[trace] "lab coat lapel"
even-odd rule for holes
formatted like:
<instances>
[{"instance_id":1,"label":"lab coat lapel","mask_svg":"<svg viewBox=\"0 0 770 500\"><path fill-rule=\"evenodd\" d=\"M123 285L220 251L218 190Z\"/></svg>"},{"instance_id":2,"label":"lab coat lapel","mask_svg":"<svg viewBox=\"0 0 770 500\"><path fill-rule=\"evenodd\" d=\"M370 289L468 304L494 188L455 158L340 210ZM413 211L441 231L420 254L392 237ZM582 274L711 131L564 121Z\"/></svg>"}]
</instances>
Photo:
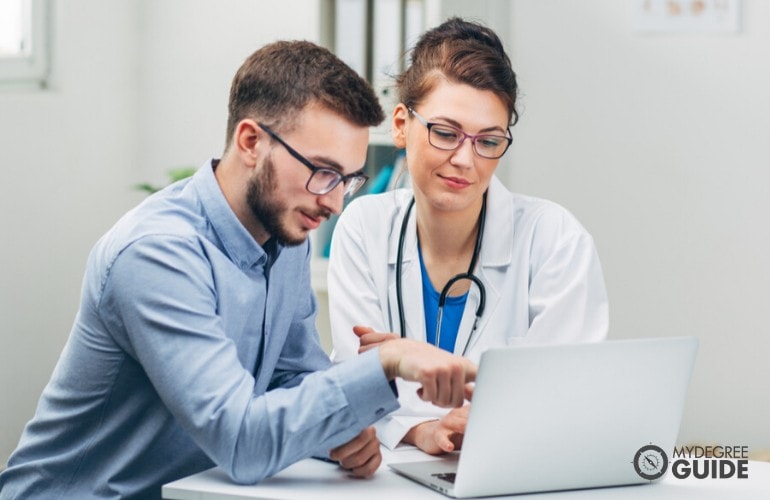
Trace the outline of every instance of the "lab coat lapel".
<instances>
[{"instance_id":1,"label":"lab coat lapel","mask_svg":"<svg viewBox=\"0 0 770 500\"><path fill-rule=\"evenodd\" d=\"M406 336L413 339L426 341L422 286L422 280L417 245L416 221L413 208L408 221L404 245L402 264L402 298L405 314ZM391 327L394 332L400 334L399 327L399 318L395 280L399 238L403 219L408 201L406 199L393 224L390 237L389 259L389 282L388 299Z\"/></svg>"},{"instance_id":2,"label":"lab coat lapel","mask_svg":"<svg viewBox=\"0 0 770 500\"><path fill-rule=\"evenodd\" d=\"M499 302L502 296L501 292L506 273L500 269L511 265L514 232L513 217L513 202L509 192L494 175L489 186L487 215L479 260L475 273L484 285L486 294L485 309L470 339L476 312L480 299L480 292L476 286L472 285L469 293L455 346L455 353L468 355L481 336L492 334L484 332L497 306L507 307ZM479 353L475 353L470 357L478 361Z\"/></svg>"},{"instance_id":3,"label":"lab coat lapel","mask_svg":"<svg viewBox=\"0 0 770 500\"><path fill-rule=\"evenodd\" d=\"M402 267L402 296L405 315L406 337L426 342L424 310L423 305L422 282L419 260L415 259L407 261L406 257ZM399 320L395 280L389 288L390 315L393 331L399 334ZM395 266L393 266L393 274L395 277Z\"/></svg>"}]
</instances>

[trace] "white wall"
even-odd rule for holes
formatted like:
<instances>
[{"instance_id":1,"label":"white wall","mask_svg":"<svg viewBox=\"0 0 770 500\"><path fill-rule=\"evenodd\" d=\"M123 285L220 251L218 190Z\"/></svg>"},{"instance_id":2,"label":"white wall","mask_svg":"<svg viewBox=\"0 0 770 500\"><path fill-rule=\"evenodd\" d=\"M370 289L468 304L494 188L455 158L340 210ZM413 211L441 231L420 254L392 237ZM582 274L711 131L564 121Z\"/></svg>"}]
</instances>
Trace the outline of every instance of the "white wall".
<instances>
[{"instance_id":1,"label":"white wall","mask_svg":"<svg viewBox=\"0 0 770 500\"><path fill-rule=\"evenodd\" d=\"M737 35L641 35L633 31L633 1L599 0L515 0L511 11L510 48L522 90L522 117L515 129L509 183L513 189L553 199L570 208L595 236L606 277L610 297L611 338L692 335L700 337L700 352L679 440L770 448L768 381L770 377L770 227L767 220L770 208L770 1L743 0L743 28Z\"/></svg>"},{"instance_id":2,"label":"white wall","mask_svg":"<svg viewBox=\"0 0 770 500\"><path fill-rule=\"evenodd\" d=\"M136 9L131 2L104 2L97 0L72 0L54 3L54 68L50 89L11 90L0 88L0 151L2 155L2 180L0 184L0 277L0 466L16 444L23 425L31 417L39 395L50 374L68 334L78 303L80 283L88 251L100 234L140 196L131 190L137 143L136 118L137 84Z\"/></svg>"},{"instance_id":3,"label":"white wall","mask_svg":"<svg viewBox=\"0 0 770 500\"><path fill-rule=\"evenodd\" d=\"M181 165L200 165L212 156L220 156L224 148L230 83L241 63L261 45L279 39L305 39L318 42L320 29L319 0L295 0L272 2L247 0L229 1L225 4L203 0L165 0L161 2L144 0L138 42L141 46L138 130L141 145L139 149L139 171L148 178L162 182L164 172L170 167Z\"/></svg>"},{"instance_id":4,"label":"white wall","mask_svg":"<svg viewBox=\"0 0 770 500\"><path fill-rule=\"evenodd\" d=\"M100 235L121 215L144 197L130 187L140 181L165 182L165 170L183 164L199 165L212 156L219 156L223 150L230 80L243 60L259 46L279 38L319 40L319 0L285 0L281 2L229 1L225 4L200 0L129 1L109 0L53 0L54 64L51 89L0 90L0 145L3 173L0 185L0 276L0 468L15 446L24 424L32 416L41 390L47 381L67 337L77 309L81 279L88 252Z\"/></svg>"}]
</instances>

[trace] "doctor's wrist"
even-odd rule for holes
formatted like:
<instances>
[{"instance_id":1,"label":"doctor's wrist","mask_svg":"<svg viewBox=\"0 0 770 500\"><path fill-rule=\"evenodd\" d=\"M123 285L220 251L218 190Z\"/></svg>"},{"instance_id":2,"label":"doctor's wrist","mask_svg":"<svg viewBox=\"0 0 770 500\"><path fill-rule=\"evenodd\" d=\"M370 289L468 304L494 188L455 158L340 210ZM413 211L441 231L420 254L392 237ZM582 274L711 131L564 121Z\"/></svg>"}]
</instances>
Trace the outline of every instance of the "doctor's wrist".
<instances>
[{"instance_id":1,"label":"doctor's wrist","mask_svg":"<svg viewBox=\"0 0 770 500\"><path fill-rule=\"evenodd\" d=\"M414 426L406 433L402 439L403 443L412 445L429 454L437 455L445 452L435 443L434 434L439 421L438 419L426 421Z\"/></svg>"}]
</instances>

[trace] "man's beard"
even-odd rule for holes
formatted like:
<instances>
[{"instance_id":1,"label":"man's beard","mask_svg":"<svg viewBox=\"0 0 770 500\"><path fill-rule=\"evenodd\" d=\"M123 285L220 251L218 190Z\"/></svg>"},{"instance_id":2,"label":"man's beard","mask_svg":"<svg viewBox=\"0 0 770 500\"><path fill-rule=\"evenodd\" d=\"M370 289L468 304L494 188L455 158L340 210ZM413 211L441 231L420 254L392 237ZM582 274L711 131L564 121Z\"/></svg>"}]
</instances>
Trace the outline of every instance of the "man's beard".
<instances>
[{"instance_id":1,"label":"man's beard","mask_svg":"<svg viewBox=\"0 0 770 500\"><path fill-rule=\"evenodd\" d=\"M287 246L298 246L306 240L305 236L299 238L292 236L281 219L288 211L286 204L276 196L275 169L271 157L266 157L262 166L261 172L257 173L250 179L247 191L247 202L252 212L267 232L281 244Z\"/></svg>"}]
</instances>

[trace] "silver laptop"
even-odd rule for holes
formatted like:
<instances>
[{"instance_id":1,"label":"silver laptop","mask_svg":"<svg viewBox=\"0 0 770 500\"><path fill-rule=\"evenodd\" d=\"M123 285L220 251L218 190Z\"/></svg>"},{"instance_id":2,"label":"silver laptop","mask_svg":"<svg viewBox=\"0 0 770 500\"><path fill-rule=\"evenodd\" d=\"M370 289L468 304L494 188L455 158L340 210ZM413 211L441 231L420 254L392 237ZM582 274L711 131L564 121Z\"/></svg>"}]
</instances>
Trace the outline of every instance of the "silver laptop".
<instances>
[{"instance_id":1,"label":"silver laptop","mask_svg":"<svg viewBox=\"0 0 770 500\"><path fill-rule=\"evenodd\" d=\"M695 337L677 337L563 345L492 348L482 355L462 451L429 461L388 464L397 472L452 497L458 498L625 485L650 482L665 473L667 460L675 445L698 344Z\"/></svg>"}]
</instances>

